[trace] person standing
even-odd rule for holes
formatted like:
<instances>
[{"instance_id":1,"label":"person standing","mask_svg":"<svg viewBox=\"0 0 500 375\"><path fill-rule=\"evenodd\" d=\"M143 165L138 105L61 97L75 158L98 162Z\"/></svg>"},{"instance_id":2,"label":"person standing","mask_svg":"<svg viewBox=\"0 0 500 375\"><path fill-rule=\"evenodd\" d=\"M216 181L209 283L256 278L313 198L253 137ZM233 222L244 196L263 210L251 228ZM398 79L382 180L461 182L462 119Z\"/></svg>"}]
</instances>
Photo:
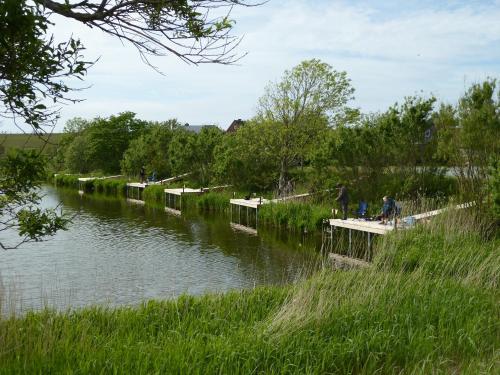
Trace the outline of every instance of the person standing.
<instances>
[{"instance_id":1,"label":"person standing","mask_svg":"<svg viewBox=\"0 0 500 375\"><path fill-rule=\"evenodd\" d=\"M347 189L344 185L339 183L339 184L335 185L338 190L338 195L336 199L337 202L339 202L341 208L342 214L342 220L347 220L348 202L349 201Z\"/></svg>"},{"instance_id":2,"label":"person standing","mask_svg":"<svg viewBox=\"0 0 500 375\"><path fill-rule=\"evenodd\" d=\"M140 170L140 176L141 184L145 182L145 169L144 165L143 165Z\"/></svg>"}]
</instances>

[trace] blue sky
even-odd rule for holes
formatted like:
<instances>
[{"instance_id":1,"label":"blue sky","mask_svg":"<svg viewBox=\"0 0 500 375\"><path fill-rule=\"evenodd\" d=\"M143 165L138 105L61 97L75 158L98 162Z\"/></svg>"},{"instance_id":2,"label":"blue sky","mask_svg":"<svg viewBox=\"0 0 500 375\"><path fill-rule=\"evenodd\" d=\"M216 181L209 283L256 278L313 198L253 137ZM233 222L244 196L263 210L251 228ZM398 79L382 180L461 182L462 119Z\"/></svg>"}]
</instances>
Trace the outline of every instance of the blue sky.
<instances>
[{"instance_id":1,"label":"blue sky","mask_svg":"<svg viewBox=\"0 0 500 375\"><path fill-rule=\"evenodd\" d=\"M127 110L135 112L139 118L150 120L164 120L172 118L192 124L216 124L225 129L233 119L253 117L257 102L268 82L278 80L285 69L289 69L304 59L318 58L328 63L336 70L345 70L356 90L353 105L366 112L385 110L391 105L409 95L436 95L440 101L454 102L470 84L491 77L500 77L500 0L466 1L429 0L381 1L272 0L259 7L234 9L232 15L236 21L235 34L244 36L238 52L249 54L235 66L219 66L215 65L191 66L172 56L153 61L166 75L160 75L144 64L134 48L70 20L55 18L54 34L62 38L72 33L80 38L87 48L86 57L100 60L89 72L85 84L91 87L78 94L86 101L64 107L56 130L62 130L66 120L77 116L87 118L112 115ZM0 124L0 132L15 131L6 121Z\"/></svg>"}]
</instances>

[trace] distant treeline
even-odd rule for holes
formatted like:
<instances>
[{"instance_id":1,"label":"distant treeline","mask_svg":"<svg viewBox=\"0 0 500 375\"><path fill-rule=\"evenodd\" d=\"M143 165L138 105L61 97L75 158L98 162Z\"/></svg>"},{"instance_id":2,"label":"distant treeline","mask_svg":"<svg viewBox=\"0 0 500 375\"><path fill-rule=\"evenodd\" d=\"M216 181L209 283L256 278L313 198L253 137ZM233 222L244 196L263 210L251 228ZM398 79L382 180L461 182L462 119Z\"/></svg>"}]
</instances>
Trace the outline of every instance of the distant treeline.
<instances>
[{"instance_id":1,"label":"distant treeline","mask_svg":"<svg viewBox=\"0 0 500 375\"><path fill-rule=\"evenodd\" d=\"M410 199L421 196L447 196L459 193L475 199L482 197L495 198L495 175L498 180L498 160L500 153L500 103L496 80L491 79L470 86L456 104L436 104L436 97L408 97L381 113L364 114L347 106L354 91L344 73L339 73L317 60L309 60L285 73L281 81L270 85L259 102L257 114L233 132L226 132L214 126L207 126L196 132L173 119L163 122L140 121L132 112L90 120L76 118L68 122L60 141L58 151L51 164L55 171L85 174L122 174L136 178L143 164L149 176L155 171L158 179L192 171L191 183L204 186L211 184L231 184L240 191L257 192L273 192L277 195L286 195L298 190L318 191L333 188L338 181L347 184L353 199L379 200L382 195L388 194L400 199Z\"/></svg>"}]
</instances>

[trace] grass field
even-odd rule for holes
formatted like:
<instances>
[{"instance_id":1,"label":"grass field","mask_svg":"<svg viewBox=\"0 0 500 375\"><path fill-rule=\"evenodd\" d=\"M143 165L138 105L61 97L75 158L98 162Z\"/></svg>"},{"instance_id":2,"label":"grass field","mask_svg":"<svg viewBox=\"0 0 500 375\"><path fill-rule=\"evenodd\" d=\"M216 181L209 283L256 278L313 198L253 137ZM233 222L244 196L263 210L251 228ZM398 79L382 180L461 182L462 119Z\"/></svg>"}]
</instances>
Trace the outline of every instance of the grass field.
<instances>
[{"instance_id":1,"label":"grass field","mask_svg":"<svg viewBox=\"0 0 500 375\"><path fill-rule=\"evenodd\" d=\"M498 374L500 358L500 294L499 289L500 241L496 238L485 239L478 230L478 224L467 222L468 218L446 216L423 229L394 234L379 242L374 264L371 268L354 271L321 271L308 280L282 287L261 287L253 290L198 297L185 296L171 301L152 301L140 306L113 309L94 307L61 313L45 311L0 320L0 373L132 373L136 374L167 373L231 374L236 373L325 374Z\"/></svg>"},{"instance_id":2,"label":"grass field","mask_svg":"<svg viewBox=\"0 0 500 375\"><path fill-rule=\"evenodd\" d=\"M54 134L38 137L32 134L0 134L0 154L5 153L14 148L29 150L42 150L46 154L50 154L54 152L61 138L62 133L54 133Z\"/></svg>"}]
</instances>

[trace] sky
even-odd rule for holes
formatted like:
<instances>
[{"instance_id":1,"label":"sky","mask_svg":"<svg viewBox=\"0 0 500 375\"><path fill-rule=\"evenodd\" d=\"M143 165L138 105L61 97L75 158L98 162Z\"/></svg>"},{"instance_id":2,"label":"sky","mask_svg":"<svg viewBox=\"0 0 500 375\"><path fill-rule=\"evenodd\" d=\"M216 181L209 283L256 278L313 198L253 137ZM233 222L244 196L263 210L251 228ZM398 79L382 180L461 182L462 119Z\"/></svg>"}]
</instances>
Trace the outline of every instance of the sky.
<instances>
[{"instance_id":1,"label":"sky","mask_svg":"<svg viewBox=\"0 0 500 375\"><path fill-rule=\"evenodd\" d=\"M89 71L84 83L87 88L77 94L84 102L64 106L55 131L62 131L67 120L76 117L88 118L105 117L125 111L135 112L138 118L159 121L176 118L181 122L194 125L216 124L225 130L235 118L247 119L254 115L257 103L267 84L278 81L284 72L306 59L317 58L331 65L334 70L346 71L355 89L355 99L350 105L364 112L379 112L411 95L436 96L441 102L454 103L471 84L489 77L500 78L500 0L404 0L345 0L271 0L265 4L251 8L240 7L233 9L231 16L236 22L233 34L244 36L237 53L247 55L234 66L209 64L198 66L188 65L172 55L152 61L165 75L159 74L143 63L135 48L71 20L54 16L54 35L62 40L71 34L82 41L86 48L85 57L90 60L99 59ZM16 128L6 120L0 122L0 132L18 132Z\"/></svg>"}]
</instances>

